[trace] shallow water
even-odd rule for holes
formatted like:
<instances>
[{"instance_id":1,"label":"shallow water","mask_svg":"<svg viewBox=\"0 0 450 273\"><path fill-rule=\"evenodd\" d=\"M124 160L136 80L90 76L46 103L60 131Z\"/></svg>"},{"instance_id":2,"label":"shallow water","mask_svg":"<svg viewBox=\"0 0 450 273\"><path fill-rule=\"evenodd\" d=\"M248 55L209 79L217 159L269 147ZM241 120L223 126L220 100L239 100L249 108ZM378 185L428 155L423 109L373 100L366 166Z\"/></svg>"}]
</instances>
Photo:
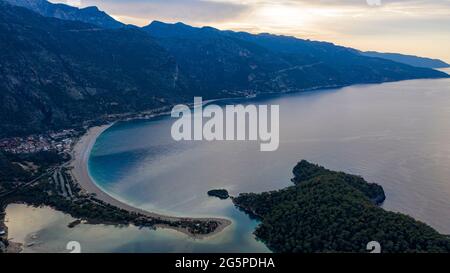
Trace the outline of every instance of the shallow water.
<instances>
[{"instance_id":1,"label":"shallow water","mask_svg":"<svg viewBox=\"0 0 450 273\"><path fill-rule=\"evenodd\" d=\"M83 253L107 252L118 253L134 252L219 252L221 248L217 246L225 246L225 252L240 252L239 248L231 248L229 244L230 240L229 234L234 232L224 232L206 240L196 240L176 231L165 229L152 230L147 228L140 229L134 226L121 227L102 225L81 224L69 229L67 225L76 219L47 207L35 208L20 204L10 204L6 210L6 223L9 228L8 239L14 242L21 243L24 253L45 252L57 253L70 252L66 249L67 243L74 241L79 242ZM255 249L261 246L260 252L267 252L263 244L254 241L242 243L253 244Z\"/></svg>"},{"instance_id":2,"label":"shallow water","mask_svg":"<svg viewBox=\"0 0 450 273\"><path fill-rule=\"evenodd\" d=\"M241 101L237 103L280 104L280 148L275 152L260 152L258 142L174 142L170 135L170 128L174 120L167 116L149 121L134 121L118 123L103 133L96 142L89 161L90 174L102 188L119 199L143 209L172 215L225 217L233 220L233 225L217 236L204 240L194 240L176 232L164 230L152 231L142 231L131 228L117 230L111 227L100 226L98 233L108 233L111 238L117 236L120 246L86 247L92 251L132 251L157 252L176 251L199 252L229 251L234 252L250 251L263 252L269 250L261 243L256 241L252 233L257 223L232 206L231 201L208 197L206 191L216 188L227 188L232 196L242 192L259 192L283 188L289 185L292 169L299 160L304 159L323 165L328 168L364 176L368 181L382 184L388 196L383 208L408 214L431 225L442 233L450 233L450 80L418 80L376 85L360 85L341 89L309 92ZM80 239L86 236L98 244L103 244L97 237L80 234ZM67 230L57 230L61 237L67 238ZM58 236L54 235L53 241L58 241Z\"/></svg>"},{"instance_id":3,"label":"shallow water","mask_svg":"<svg viewBox=\"0 0 450 273\"><path fill-rule=\"evenodd\" d=\"M107 191L132 204L145 209L176 215L205 216L230 216L229 202L208 197L205 192L214 188L226 188L233 195L243 192L258 192L277 189L290 185L291 171L296 162L303 159L318 163L329 168L362 175L368 180L383 185L388 195L385 208L410 214L429 223L443 232L450 234L450 80L418 80L378 85L362 85L339 89L287 95L243 102L250 103L280 105L280 148L275 152L260 152L258 142L176 142L171 139L170 128L174 119L166 117L151 121L136 121L119 123L102 134L95 145L89 161L91 176Z\"/></svg>"}]
</instances>

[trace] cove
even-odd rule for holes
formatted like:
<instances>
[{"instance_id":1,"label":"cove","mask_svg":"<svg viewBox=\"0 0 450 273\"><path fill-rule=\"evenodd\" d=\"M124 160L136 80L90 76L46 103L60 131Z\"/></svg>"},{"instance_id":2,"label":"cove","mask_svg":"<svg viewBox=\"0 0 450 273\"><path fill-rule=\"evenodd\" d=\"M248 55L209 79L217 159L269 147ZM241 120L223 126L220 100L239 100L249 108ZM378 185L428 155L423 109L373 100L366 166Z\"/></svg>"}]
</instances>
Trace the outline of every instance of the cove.
<instances>
[{"instance_id":1,"label":"cove","mask_svg":"<svg viewBox=\"0 0 450 273\"><path fill-rule=\"evenodd\" d=\"M233 225L217 238L195 241L184 238L176 241L161 241L149 250L186 247L186 251L199 252L265 252L269 250L262 243L255 240L252 233L257 223L235 208L229 200L224 201L207 196L207 190L225 188L232 196L244 192L260 192L283 188L290 185L291 170L299 160L304 159L326 166L331 169L364 176L368 182L375 182L383 186L387 195L384 209L405 213L429 224L442 233L450 233L450 141L450 80L418 80L372 85L358 85L344 88L246 100L226 101L221 103L264 104L280 105L280 147L276 152L261 153L257 143L249 141L237 142L211 142L203 141L183 143L174 141L171 137L172 120L168 117L162 117L152 120L138 120L118 123L103 133L97 140L89 160L90 175L102 189L123 201L143 209L169 215L197 217L225 217L233 221Z\"/></svg>"}]
</instances>

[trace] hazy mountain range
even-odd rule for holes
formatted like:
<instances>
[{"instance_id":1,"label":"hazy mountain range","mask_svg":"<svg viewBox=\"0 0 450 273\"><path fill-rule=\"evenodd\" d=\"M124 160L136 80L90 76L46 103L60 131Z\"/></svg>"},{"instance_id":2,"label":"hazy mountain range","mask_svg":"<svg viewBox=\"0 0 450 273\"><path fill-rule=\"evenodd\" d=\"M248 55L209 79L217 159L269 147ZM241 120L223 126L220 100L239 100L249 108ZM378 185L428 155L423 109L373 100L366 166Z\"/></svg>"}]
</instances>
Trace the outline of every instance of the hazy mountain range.
<instances>
[{"instance_id":1,"label":"hazy mountain range","mask_svg":"<svg viewBox=\"0 0 450 273\"><path fill-rule=\"evenodd\" d=\"M140 111L176 102L191 101L193 95L200 95L206 98L214 98L273 92L288 92L361 83L375 83L411 79L449 77L444 73L426 68L415 67L385 59L365 56L353 49L342 47L329 43L304 40L291 37L266 34L255 35L243 32L221 31L210 27L196 28L183 24L166 24L158 21L142 28L123 25L95 7L80 9L60 4L51 4L46 1L6 0L27 8L13 6L0 1L0 119L0 137L37 132L44 130L68 127L88 119L94 119L104 114Z\"/></svg>"},{"instance_id":2,"label":"hazy mountain range","mask_svg":"<svg viewBox=\"0 0 450 273\"><path fill-rule=\"evenodd\" d=\"M415 56L411 55L407 55L394 53L383 53L371 51L362 52L363 55L371 57L375 57L382 58L410 65L419 67L436 68L446 68L450 67L449 64L441 60Z\"/></svg>"},{"instance_id":3,"label":"hazy mountain range","mask_svg":"<svg viewBox=\"0 0 450 273\"><path fill-rule=\"evenodd\" d=\"M96 7L79 8L70 6L63 4L54 4L44 0L3 0L11 4L28 8L44 16L67 20L79 21L96 25L106 28L116 28L125 27L126 25L114 19L110 16ZM376 57L390 60L418 67L435 68L445 68L450 67L450 65L441 60L409 55L393 53L383 53L372 51L362 52L364 51L356 51L363 55L371 57Z\"/></svg>"}]
</instances>

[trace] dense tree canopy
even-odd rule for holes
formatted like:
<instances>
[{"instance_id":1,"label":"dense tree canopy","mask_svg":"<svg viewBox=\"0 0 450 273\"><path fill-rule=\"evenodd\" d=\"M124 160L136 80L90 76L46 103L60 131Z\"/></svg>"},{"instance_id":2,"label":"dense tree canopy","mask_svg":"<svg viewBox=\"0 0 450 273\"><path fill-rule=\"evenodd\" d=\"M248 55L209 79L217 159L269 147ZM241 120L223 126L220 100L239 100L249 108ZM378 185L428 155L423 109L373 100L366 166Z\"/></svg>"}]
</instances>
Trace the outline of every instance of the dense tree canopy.
<instances>
[{"instance_id":1,"label":"dense tree canopy","mask_svg":"<svg viewBox=\"0 0 450 273\"><path fill-rule=\"evenodd\" d=\"M256 236L266 243L268 247L277 252L366 252L367 242L376 241L380 243L383 252L450 252L450 239L446 236L440 234L430 227L403 214L386 211L376 205L380 200L384 199L384 192L381 186L365 182L363 178L342 173L334 172L302 160L294 169L295 178L293 180L296 185L282 190L257 194L242 194L234 199L235 204L247 212L261 219L261 223L255 231Z\"/></svg>"}]
</instances>

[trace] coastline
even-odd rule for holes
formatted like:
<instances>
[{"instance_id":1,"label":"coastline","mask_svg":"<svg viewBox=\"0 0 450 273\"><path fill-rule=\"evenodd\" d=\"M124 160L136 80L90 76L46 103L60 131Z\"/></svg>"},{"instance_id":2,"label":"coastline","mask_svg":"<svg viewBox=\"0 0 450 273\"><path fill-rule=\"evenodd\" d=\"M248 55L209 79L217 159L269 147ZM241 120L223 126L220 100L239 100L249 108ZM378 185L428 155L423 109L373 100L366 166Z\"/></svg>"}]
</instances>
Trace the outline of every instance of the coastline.
<instances>
[{"instance_id":1,"label":"coastline","mask_svg":"<svg viewBox=\"0 0 450 273\"><path fill-rule=\"evenodd\" d=\"M113 123L107 125L97 126L89 128L87 132L78 140L72 149L71 154L72 158L69 164L71 176L84 192L90 194L94 194L95 198L116 207L132 213L137 213L150 218L173 222L178 221L215 221L219 223L219 225L213 232L206 234L195 234L184 228L161 224L154 225L158 228L167 228L181 232L193 238L199 239L212 236L219 233L232 224L232 221L222 218L200 218L178 217L163 215L151 212L131 206L115 198L99 188L89 175L88 162L90 153L98 137L106 130L115 124Z\"/></svg>"}]
</instances>

